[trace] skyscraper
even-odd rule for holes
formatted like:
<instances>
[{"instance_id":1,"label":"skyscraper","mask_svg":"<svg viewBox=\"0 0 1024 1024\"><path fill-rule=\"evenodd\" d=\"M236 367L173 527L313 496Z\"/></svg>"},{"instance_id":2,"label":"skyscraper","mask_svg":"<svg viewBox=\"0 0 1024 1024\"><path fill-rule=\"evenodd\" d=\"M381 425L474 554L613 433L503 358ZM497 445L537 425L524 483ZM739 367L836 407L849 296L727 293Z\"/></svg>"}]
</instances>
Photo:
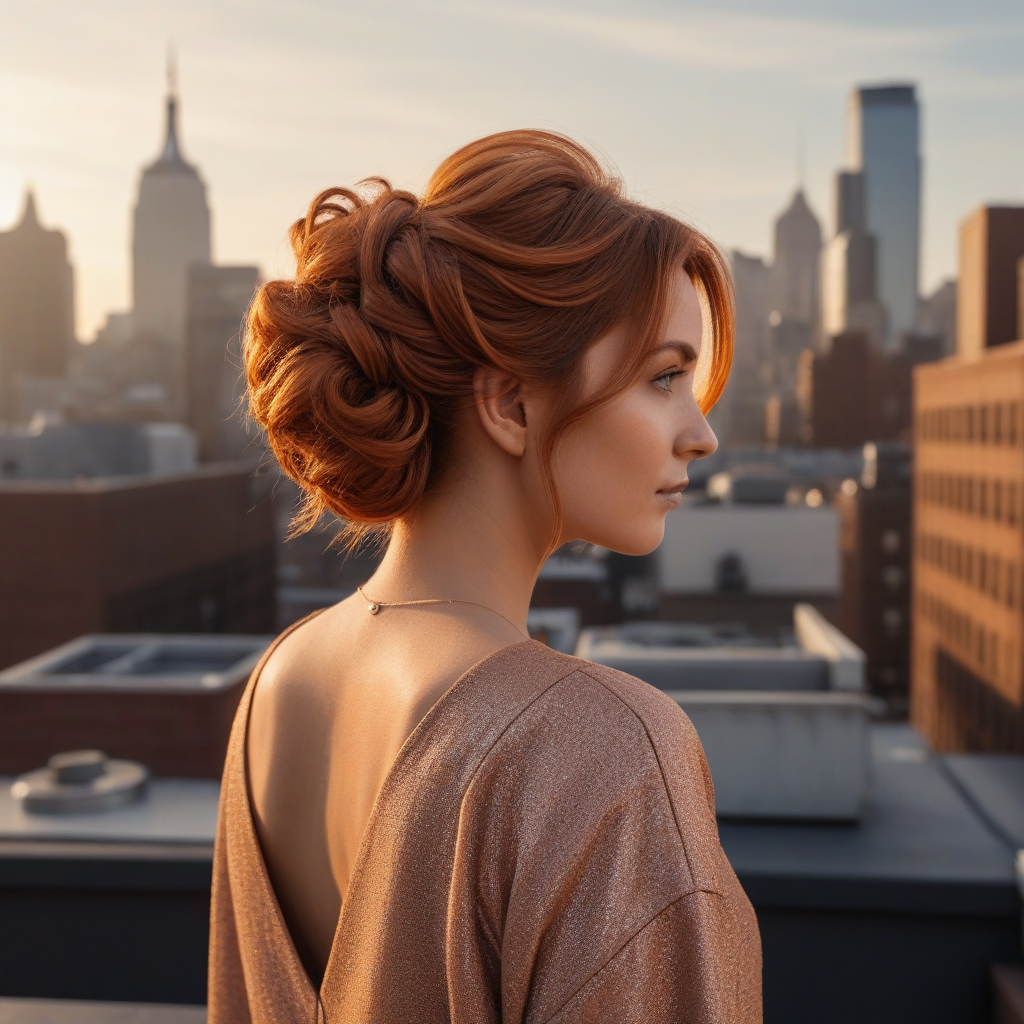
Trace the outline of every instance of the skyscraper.
<instances>
[{"instance_id":1,"label":"skyscraper","mask_svg":"<svg viewBox=\"0 0 1024 1024\"><path fill-rule=\"evenodd\" d=\"M775 222L774 257L772 275L772 310L779 318L808 324L816 332L819 313L819 265L822 241L820 224L807 202L802 189L798 189L787 207Z\"/></svg>"},{"instance_id":2,"label":"skyscraper","mask_svg":"<svg viewBox=\"0 0 1024 1024\"><path fill-rule=\"evenodd\" d=\"M732 370L728 384L716 410L715 430L725 443L759 443L764 440L765 402L768 393L766 375L768 356L770 296L772 268L763 259L733 250L730 255L735 290L735 347Z\"/></svg>"},{"instance_id":3,"label":"skyscraper","mask_svg":"<svg viewBox=\"0 0 1024 1024\"><path fill-rule=\"evenodd\" d=\"M851 330L863 332L879 348L885 339L885 312L877 297L877 239L866 230L866 193L864 175L860 172L840 171L835 178L835 217L837 232L825 247L823 261L823 333L827 339Z\"/></svg>"},{"instance_id":4,"label":"skyscraper","mask_svg":"<svg viewBox=\"0 0 1024 1024\"><path fill-rule=\"evenodd\" d=\"M0 420L13 418L15 384L18 377L58 377L64 374L74 341L74 305L73 270L68 260L66 238L60 231L44 228L38 221L33 194L28 192L21 221L13 229L0 233Z\"/></svg>"},{"instance_id":5,"label":"skyscraper","mask_svg":"<svg viewBox=\"0 0 1024 1024\"><path fill-rule=\"evenodd\" d=\"M205 461L230 461L247 457L257 459L262 450L247 432L240 405L244 389L241 353L241 336L244 319L257 287L259 272L256 266L195 266L190 269L184 387L186 420L198 437L201 457Z\"/></svg>"},{"instance_id":6,"label":"skyscraper","mask_svg":"<svg viewBox=\"0 0 1024 1024\"><path fill-rule=\"evenodd\" d=\"M189 267L193 264L208 264L211 259L210 213L206 201L205 186L196 169L183 158L179 142L176 86L172 68L166 105L166 138L159 158L145 169L140 182L138 202L134 214L133 262L133 331L140 340L165 342L180 346L184 341L187 311L187 284Z\"/></svg>"},{"instance_id":7,"label":"skyscraper","mask_svg":"<svg viewBox=\"0 0 1024 1024\"><path fill-rule=\"evenodd\" d=\"M888 325L885 342L887 348L894 348L900 335L913 329L918 299L921 189L920 126L919 109L913 84L857 88L851 93L848 110L847 139L849 169L863 173L865 181L866 230L877 239L878 296L886 309Z\"/></svg>"},{"instance_id":8,"label":"skyscraper","mask_svg":"<svg viewBox=\"0 0 1024 1024\"><path fill-rule=\"evenodd\" d=\"M776 220L774 228L774 258L771 270L766 376L770 381L770 394L766 403L765 436L771 444L790 444L799 441L800 419L798 389L799 367L805 351L813 348L818 334L820 314L819 288L820 283L821 231L820 223L808 204L802 188L798 187L788 206Z\"/></svg>"}]
</instances>

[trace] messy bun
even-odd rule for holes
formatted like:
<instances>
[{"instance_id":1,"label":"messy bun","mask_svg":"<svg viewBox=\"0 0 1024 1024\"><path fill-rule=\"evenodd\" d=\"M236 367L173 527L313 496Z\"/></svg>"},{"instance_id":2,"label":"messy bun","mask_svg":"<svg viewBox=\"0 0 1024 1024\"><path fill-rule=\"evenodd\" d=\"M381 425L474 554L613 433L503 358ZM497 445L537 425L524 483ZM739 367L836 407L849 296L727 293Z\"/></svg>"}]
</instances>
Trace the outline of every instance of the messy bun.
<instances>
[{"instance_id":1,"label":"messy bun","mask_svg":"<svg viewBox=\"0 0 1024 1024\"><path fill-rule=\"evenodd\" d=\"M616 324L629 323L635 342L614 387L597 398L605 401L635 375L664 318L670 273L681 266L693 279L705 301L710 359L700 399L705 410L715 403L726 381L732 353L732 305L728 273L720 253L703 235L676 219L626 199L621 182L607 174L591 154L570 139L548 132L516 131L489 136L460 149L439 166L421 199L378 178L321 193L290 231L297 267L294 281L270 281L258 292L248 319L244 354L251 414L263 427L284 471L303 487L307 499L294 527L302 531L328 511L344 520L350 541L409 514L452 459L450 431L456 409L471 394L475 369L489 365L525 382L558 385L566 406L544 443L549 458L561 429L586 411L578 404L578 367L588 347Z\"/></svg>"}]
</instances>

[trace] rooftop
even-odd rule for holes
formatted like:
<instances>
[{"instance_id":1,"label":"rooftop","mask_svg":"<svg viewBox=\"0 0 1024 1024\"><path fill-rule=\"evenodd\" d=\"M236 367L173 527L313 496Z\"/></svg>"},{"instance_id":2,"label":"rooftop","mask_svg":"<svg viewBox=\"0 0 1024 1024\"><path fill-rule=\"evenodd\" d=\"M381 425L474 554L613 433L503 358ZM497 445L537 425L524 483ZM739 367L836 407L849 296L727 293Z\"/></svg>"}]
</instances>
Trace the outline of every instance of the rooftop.
<instances>
[{"instance_id":1,"label":"rooftop","mask_svg":"<svg viewBox=\"0 0 1024 1024\"><path fill-rule=\"evenodd\" d=\"M112 691L214 692L230 689L247 679L269 642L269 637L227 635L98 634L84 636L0 672L0 692L53 690L60 691Z\"/></svg>"}]
</instances>

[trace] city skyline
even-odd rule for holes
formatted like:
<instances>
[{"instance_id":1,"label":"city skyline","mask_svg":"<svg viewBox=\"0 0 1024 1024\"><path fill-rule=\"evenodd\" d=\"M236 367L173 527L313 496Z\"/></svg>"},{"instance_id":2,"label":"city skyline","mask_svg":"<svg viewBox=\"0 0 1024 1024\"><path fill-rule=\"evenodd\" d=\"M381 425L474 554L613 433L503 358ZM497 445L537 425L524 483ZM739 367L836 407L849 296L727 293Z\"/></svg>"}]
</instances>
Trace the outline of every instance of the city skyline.
<instances>
[{"instance_id":1,"label":"city skyline","mask_svg":"<svg viewBox=\"0 0 1024 1024\"><path fill-rule=\"evenodd\" d=\"M802 2L775 0L770 17L747 3L671 8L666 3L532 6L384 3L373 11L340 12L307 0L286 17L272 4L153 4L140 11L115 0L104 0L86 14L60 3L12 11L1 45L0 228L17 222L26 186L34 187L42 223L67 233L78 279L78 335L90 339L107 312L130 308L130 219L141 169L157 156L162 140L164 54L170 37L180 52L183 148L208 184L217 262L257 262L268 276L289 272L285 230L319 188L385 172L398 184L419 189L440 158L475 135L525 124L568 131L599 150L642 200L671 209L710 231L722 247L767 254L772 223L795 189L801 135L806 149L804 184L813 209L831 235L831 173L844 165L845 107L851 87L897 80L916 83L923 108L924 204L921 284L926 293L955 272L957 223L982 202L1019 202L1024 198L1023 79L1011 58L1024 34L1024 16L1009 4L987 3L969 12L910 3L897 15L867 3L854 12L820 14Z\"/></svg>"}]
</instances>

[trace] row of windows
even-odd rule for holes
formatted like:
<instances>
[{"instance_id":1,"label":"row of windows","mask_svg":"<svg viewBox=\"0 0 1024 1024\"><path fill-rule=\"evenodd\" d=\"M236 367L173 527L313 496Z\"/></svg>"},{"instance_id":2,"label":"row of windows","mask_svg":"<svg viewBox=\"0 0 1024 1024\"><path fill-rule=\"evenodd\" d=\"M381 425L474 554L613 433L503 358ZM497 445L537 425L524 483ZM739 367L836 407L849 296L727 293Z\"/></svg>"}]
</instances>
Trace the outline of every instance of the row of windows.
<instances>
[{"instance_id":1,"label":"row of windows","mask_svg":"<svg viewBox=\"0 0 1024 1024\"><path fill-rule=\"evenodd\" d=\"M1021 485L1015 482L929 472L922 472L919 477L919 496L923 501L938 504L967 514L971 514L1016 526L1022 514Z\"/></svg>"},{"instance_id":2,"label":"row of windows","mask_svg":"<svg viewBox=\"0 0 1024 1024\"><path fill-rule=\"evenodd\" d=\"M918 538L918 555L922 560L1011 608L1020 608L1021 597L1024 592L1024 581L1020 565L966 544L940 536L921 533Z\"/></svg>"},{"instance_id":3,"label":"row of windows","mask_svg":"<svg viewBox=\"0 0 1024 1024\"><path fill-rule=\"evenodd\" d=\"M939 647L934 650L936 693L929 709L930 724L929 732L938 749L1004 751L1024 754L1024 719L1015 703L1008 700L957 657Z\"/></svg>"},{"instance_id":4,"label":"row of windows","mask_svg":"<svg viewBox=\"0 0 1024 1024\"><path fill-rule=\"evenodd\" d=\"M983 443L1017 445L1024 440L1019 402L1007 402L921 411L918 418L918 437L928 440L965 443Z\"/></svg>"},{"instance_id":5,"label":"row of windows","mask_svg":"<svg viewBox=\"0 0 1024 1024\"><path fill-rule=\"evenodd\" d=\"M940 598L921 589L918 593L918 604L924 617L941 633L944 643L956 649L986 675L991 679L1000 679L1001 673L1012 680L1016 678L1015 661L1015 648L1011 641L1002 638L995 632L986 628L967 615L950 606Z\"/></svg>"}]
</instances>

